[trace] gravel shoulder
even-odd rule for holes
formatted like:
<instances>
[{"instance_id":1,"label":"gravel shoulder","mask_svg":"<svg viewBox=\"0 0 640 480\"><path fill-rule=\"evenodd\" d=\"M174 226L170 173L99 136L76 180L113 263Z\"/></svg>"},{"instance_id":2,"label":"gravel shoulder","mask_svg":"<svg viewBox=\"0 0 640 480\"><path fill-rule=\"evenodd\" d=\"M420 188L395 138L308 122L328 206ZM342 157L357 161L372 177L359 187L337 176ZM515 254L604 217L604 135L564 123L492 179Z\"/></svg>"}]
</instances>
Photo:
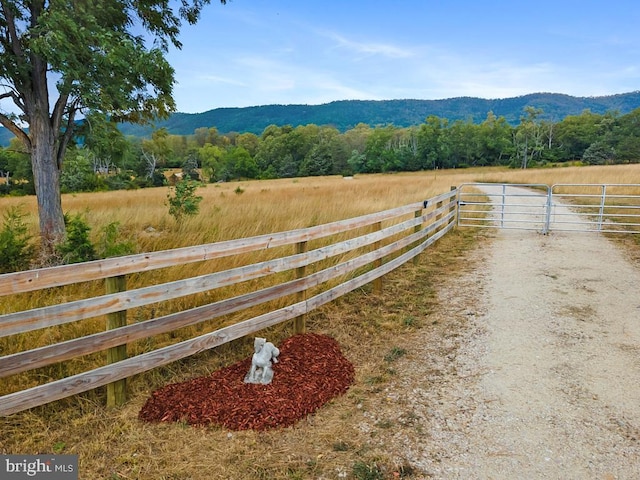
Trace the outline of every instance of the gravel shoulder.
<instances>
[{"instance_id":1,"label":"gravel shoulder","mask_svg":"<svg viewBox=\"0 0 640 480\"><path fill-rule=\"evenodd\" d=\"M532 231L496 230L488 246L473 252L469 262L474 268L446 280L438 292L442 307L431 321L443 326L436 341L427 332L407 346L407 354L397 366L397 375L386 390L386 397L395 405L393 413L371 410L368 421L374 424L386 415L408 426L378 440L397 461L412 464L424 478L461 479L640 479L640 282L640 266L604 237L596 233L559 232L543 235Z\"/></svg>"}]
</instances>

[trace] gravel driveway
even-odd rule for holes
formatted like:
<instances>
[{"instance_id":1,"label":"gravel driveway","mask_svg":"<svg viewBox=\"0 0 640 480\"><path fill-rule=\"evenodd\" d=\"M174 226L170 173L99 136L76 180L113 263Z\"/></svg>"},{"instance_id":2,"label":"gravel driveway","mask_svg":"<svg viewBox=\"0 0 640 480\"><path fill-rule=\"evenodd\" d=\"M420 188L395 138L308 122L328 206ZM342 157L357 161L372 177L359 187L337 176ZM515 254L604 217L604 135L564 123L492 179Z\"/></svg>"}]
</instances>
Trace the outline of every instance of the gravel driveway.
<instances>
[{"instance_id":1,"label":"gravel driveway","mask_svg":"<svg viewBox=\"0 0 640 480\"><path fill-rule=\"evenodd\" d=\"M412 426L379 439L396 458L417 468L426 479L640 479L640 265L629 260L614 244L598 233L554 232L544 235L533 231L496 230L489 247L473 252L469 270L447 280L439 294L444 307L436 316L437 323L444 326L436 343L430 335L407 347L408 353L386 395L395 406L395 420ZM388 413L373 410L369 415L372 424Z\"/></svg>"}]
</instances>

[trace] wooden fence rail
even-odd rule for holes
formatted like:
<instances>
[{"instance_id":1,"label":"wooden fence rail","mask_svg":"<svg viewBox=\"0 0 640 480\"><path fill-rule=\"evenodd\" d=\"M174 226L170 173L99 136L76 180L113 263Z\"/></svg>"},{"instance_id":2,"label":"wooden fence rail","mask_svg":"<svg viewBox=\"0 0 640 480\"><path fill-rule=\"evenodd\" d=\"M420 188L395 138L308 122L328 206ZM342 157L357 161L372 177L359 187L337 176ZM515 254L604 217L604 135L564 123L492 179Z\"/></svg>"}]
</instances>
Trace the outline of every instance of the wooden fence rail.
<instances>
[{"instance_id":1,"label":"wooden fence rail","mask_svg":"<svg viewBox=\"0 0 640 480\"><path fill-rule=\"evenodd\" d=\"M129 377L218 346L288 320L294 320L294 332L304 331L304 316L314 309L375 280L418 255L455 225L457 190L453 190L425 201L355 218L307 228L217 243L8 274L0 275L0 297L47 291L61 286L104 279L108 293L0 315L0 342L19 345L21 337L43 329L61 328L65 325L98 317L106 318L106 330L0 356L0 377L7 378L102 351L107 352L105 365L0 396L0 415L4 416L106 385L108 406L124 403L126 389L123 382ZM126 290L127 276L153 270L254 252L258 253L289 245L295 246L295 253L189 278ZM261 288L178 311L128 323L127 312L137 308L213 291L289 271L293 272L291 277L278 279L274 285L260 284ZM221 326L201 335L126 358L127 344L203 323L266 304L271 302L272 310L232 324ZM286 302L289 297L294 302L283 307L272 302ZM316 248L310 248L312 240L325 242Z\"/></svg>"}]
</instances>

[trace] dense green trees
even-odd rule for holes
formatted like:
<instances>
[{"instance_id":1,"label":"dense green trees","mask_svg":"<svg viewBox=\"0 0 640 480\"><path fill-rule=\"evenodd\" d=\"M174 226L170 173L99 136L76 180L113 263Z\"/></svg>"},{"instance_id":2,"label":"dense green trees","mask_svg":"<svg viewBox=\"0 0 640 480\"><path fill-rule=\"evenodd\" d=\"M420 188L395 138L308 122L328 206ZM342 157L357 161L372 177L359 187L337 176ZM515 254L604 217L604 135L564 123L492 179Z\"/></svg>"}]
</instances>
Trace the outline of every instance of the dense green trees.
<instances>
[{"instance_id":1,"label":"dense green trees","mask_svg":"<svg viewBox=\"0 0 640 480\"><path fill-rule=\"evenodd\" d=\"M419 126L400 128L392 125L372 126L361 124L342 133L332 126L305 125L296 127L270 125L260 136L250 133L221 135L215 128L198 129L188 136L173 135L163 129L155 130L148 139L128 138L105 126L86 130L77 145L70 145L61 174L62 191L84 191L100 189L134 188L164 184L166 180L163 169L181 169L185 177L213 182L247 179L425 170L440 168L461 168L473 166L509 165L515 168L543 166L551 162L581 161L586 164L628 163L640 161L640 109L622 116L611 113L600 115L586 111L556 123L540 120L541 112L532 108L524 110L519 125L511 127L503 117L496 117L491 111L481 123L458 120L453 122L431 115ZM0 172L6 183L0 183L0 193L17 192L32 193L29 161L15 142L8 148L0 150ZM7 171L11 185L6 185Z\"/></svg>"},{"instance_id":2,"label":"dense green trees","mask_svg":"<svg viewBox=\"0 0 640 480\"><path fill-rule=\"evenodd\" d=\"M610 130L604 132L603 136L605 144L613 148L616 163L634 163L639 161L640 155L640 108L628 114L621 117L615 122L606 122L610 126Z\"/></svg>"}]
</instances>

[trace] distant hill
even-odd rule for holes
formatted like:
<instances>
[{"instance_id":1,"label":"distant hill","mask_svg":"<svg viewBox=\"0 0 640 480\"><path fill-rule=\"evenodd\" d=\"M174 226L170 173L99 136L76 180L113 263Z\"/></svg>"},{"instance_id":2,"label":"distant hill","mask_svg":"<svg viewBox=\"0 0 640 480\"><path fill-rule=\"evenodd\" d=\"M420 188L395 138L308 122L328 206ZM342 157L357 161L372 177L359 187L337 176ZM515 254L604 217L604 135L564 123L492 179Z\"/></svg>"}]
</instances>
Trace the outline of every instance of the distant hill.
<instances>
[{"instance_id":1,"label":"distant hill","mask_svg":"<svg viewBox=\"0 0 640 480\"><path fill-rule=\"evenodd\" d=\"M614 95L594 97L575 97L563 94L539 93L504 99L484 99L472 97L462 97L438 100L387 100L379 101L347 100L318 105L271 105L237 108L219 108L196 114L176 113L166 120L157 122L155 126L159 128L164 127L172 134L187 135L202 127L216 127L220 133L239 132L251 132L259 135L270 124L296 126L305 124L332 125L343 132L362 122L371 126L392 124L401 127L422 124L430 114L453 121L469 119L476 123L482 122L490 110L498 117L503 116L511 125L518 125L525 107L530 106L542 109L544 113L542 118L553 121L559 121L569 115L577 115L587 109L594 113L602 114L612 110L624 115L640 106L640 91ZM151 127L124 123L121 127L124 134L140 137L150 135ZM0 127L0 144L7 145L13 134Z\"/></svg>"},{"instance_id":2,"label":"distant hill","mask_svg":"<svg viewBox=\"0 0 640 480\"><path fill-rule=\"evenodd\" d=\"M7 129L3 127L0 127L0 146L4 146L5 147L9 145L10 139L14 137L14 135Z\"/></svg>"},{"instance_id":3,"label":"distant hill","mask_svg":"<svg viewBox=\"0 0 640 480\"><path fill-rule=\"evenodd\" d=\"M155 126L167 128L170 133L182 135L192 134L197 127L216 127L220 133L239 132L251 132L259 135L268 125L303 125L307 124L332 125L343 132L362 122L371 126L391 124L400 127L422 124L430 114L453 121L470 119L477 123L482 122L490 110L498 117L502 116L513 125L518 124L526 106L543 109L543 119L559 121L569 115L577 115L587 109L598 114L614 111L624 114L640 107L640 90L629 93L596 97L575 97L563 94L537 93L513 98L499 99L485 99L470 97L463 97L439 100L387 100L379 101L347 100L318 105L272 105L238 108L219 108L196 114L175 113L168 120L159 122ZM151 128L128 124L122 126L122 131L128 135L147 136Z\"/></svg>"}]
</instances>

